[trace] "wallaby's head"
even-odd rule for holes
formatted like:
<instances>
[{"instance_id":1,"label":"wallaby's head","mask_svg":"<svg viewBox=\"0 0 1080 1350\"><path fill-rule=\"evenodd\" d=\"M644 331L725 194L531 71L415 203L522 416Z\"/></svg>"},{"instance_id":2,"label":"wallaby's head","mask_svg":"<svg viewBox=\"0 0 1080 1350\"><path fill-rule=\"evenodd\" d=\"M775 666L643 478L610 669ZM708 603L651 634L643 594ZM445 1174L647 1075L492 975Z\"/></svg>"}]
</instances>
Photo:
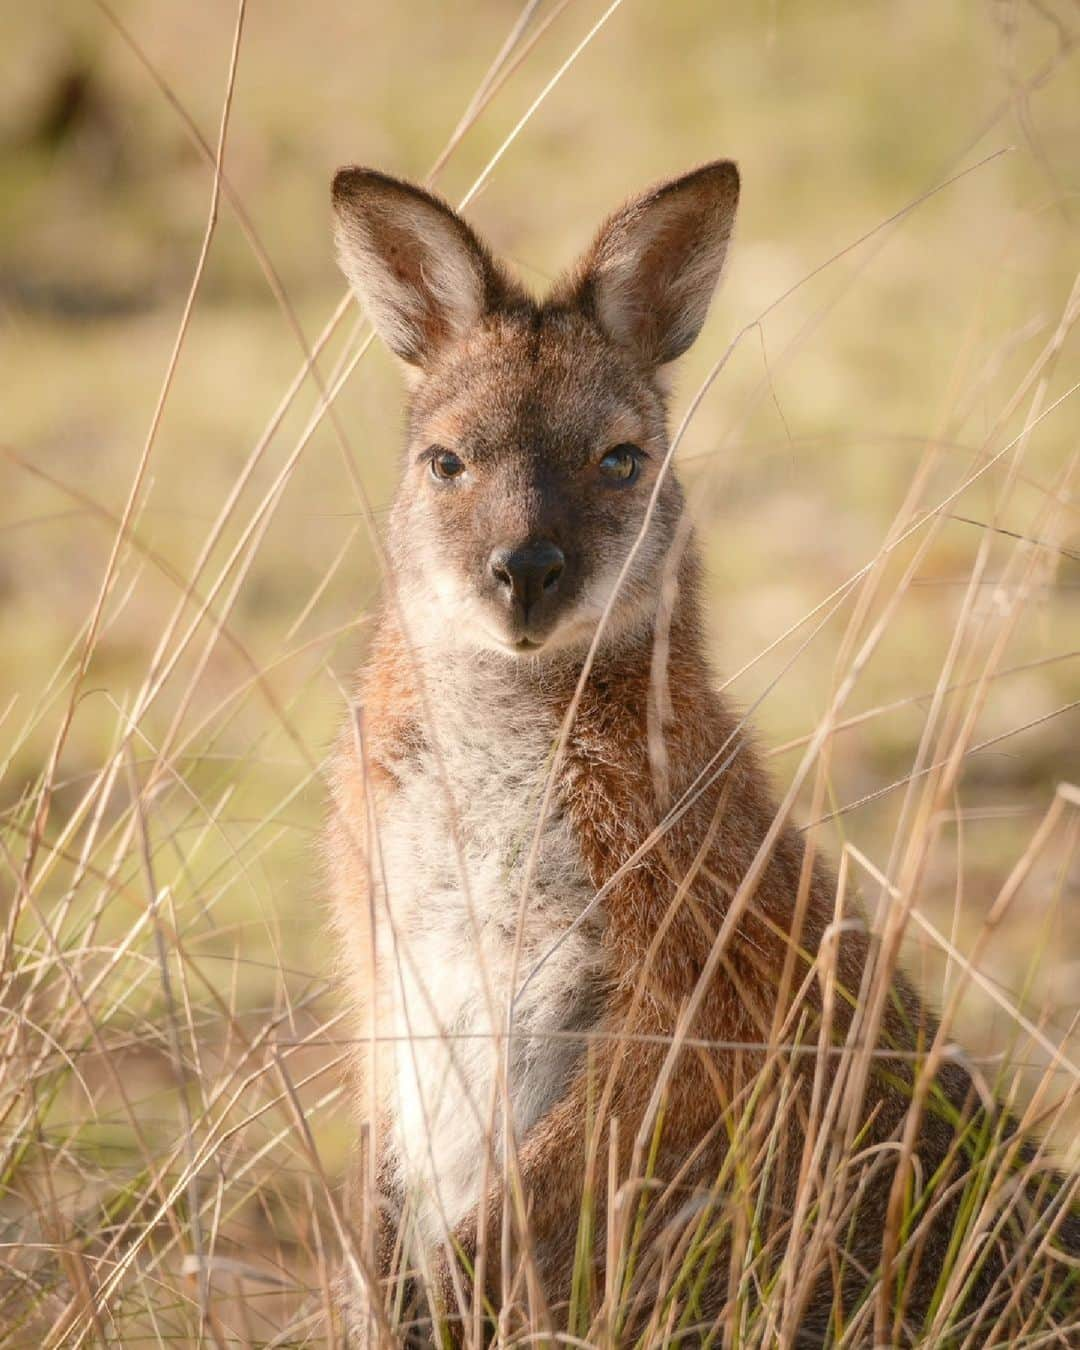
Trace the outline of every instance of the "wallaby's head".
<instances>
[{"instance_id":1,"label":"wallaby's head","mask_svg":"<svg viewBox=\"0 0 1080 1350\"><path fill-rule=\"evenodd\" d=\"M735 215L739 183L734 163L716 162L646 192L609 218L580 262L541 303L529 298L449 205L420 188L361 167L341 170L332 185L340 264L379 334L410 370L412 386L404 473L391 518L390 550L408 621L420 642L532 655L587 646L637 536L668 444L663 372L696 339L720 275ZM662 485L649 531L618 594L606 631L614 637L647 620L655 608L659 573L682 507L680 488L670 474Z\"/></svg>"}]
</instances>

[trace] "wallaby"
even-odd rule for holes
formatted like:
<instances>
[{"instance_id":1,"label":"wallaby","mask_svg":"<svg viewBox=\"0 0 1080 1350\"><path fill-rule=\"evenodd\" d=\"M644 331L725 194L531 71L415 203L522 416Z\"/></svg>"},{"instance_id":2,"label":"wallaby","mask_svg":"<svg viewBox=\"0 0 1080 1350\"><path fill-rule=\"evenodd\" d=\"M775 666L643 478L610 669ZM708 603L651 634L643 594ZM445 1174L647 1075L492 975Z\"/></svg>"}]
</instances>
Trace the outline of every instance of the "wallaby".
<instances>
[{"instance_id":1,"label":"wallaby","mask_svg":"<svg viewBox=\"0 0 1080 1350\"><path fill-rule=\"evenodd\" d=\"M700 567L679 484L668 464L666 372L697 338L726 259L740 188L735 164L715 161L646 192L612 215L578 264L541 303L528 295L448 204L423 189L366 168L342 169L332 184L339 261L375 330L406 367L411 387L403 473L387 527L388 591L336 756L326 851L346 983L354 1003L362 1206L343 1284L355 1331L383 1339L410 1320L437 1342L538 1328L584 1335L598 1307L608 1344L633 1337L733 1344L909 1343L947 1313L937 1344L983 1344L981 1326L1002 1345L1036 1305L1074 1316L1077 1268L1054 1249L1080 1251L1080 1228L1064 1186L969 1073L935 1043L936 1022L901 973L864 982L880 947L793 827L776 828L773 793L744 726L715 692L703 645ZM980 1235L958 1252L950 1236L974 1205ZM753 1308L769 1306L770 1326L752 1332Z\"/></svg>"}]
</instances>

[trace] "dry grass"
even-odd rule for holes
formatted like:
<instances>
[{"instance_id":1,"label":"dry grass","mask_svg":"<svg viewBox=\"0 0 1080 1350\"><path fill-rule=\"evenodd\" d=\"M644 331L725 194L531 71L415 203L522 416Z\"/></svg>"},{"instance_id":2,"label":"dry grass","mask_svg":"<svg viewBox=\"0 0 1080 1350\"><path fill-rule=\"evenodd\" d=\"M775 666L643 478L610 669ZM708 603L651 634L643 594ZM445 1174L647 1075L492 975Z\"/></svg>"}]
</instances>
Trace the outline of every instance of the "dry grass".
<instances>
[{"instance_id":1,"label":"dry grass","mask_svg":"<svg viewBox=\"0 0 1080 1350\"><path fill-rule=\"evenodd\" d=\"M0 1335L3 1344L321 1344L334 1323L330 1285L344 1252L360 1253L340 1191L353 1140L342 1068L348 1047L310 859L329 732L341 710L339 682L360 650L379 567L378 524L391 473L366 450L384 415L390 375L347 299L297 286L284 240L269 242L229 157L255 18L241 2L221 43L215 138L206 135L210 73L201 70L194 113L163 56L141 42L139 15L96 19L187 142L202 185L202 239L168 319L95 320L88 365L79 333L10 311L9 358L23 376L3 448L11 506L3 639L14 677L0 701L4 788L0 806ZM704 355L676 440L695 523L705 542L717 597L717 654L731 691L768 730L784 804L838 860L841 893L860 892L882 936L882 959L860 994L868 1008L901 958L945 1016L931 1058L961 1044L985 1089L1012 1103L1057 1165L1077 1175L1080 762L1077 752L1076 337L1080 300L1069 173L1075 174L1075 8L1013 5L993 31L999 83L957 134L923 127L909 179L878 194L871 214L806 215L815 259L772 264L752 207L729 286L746 321ZM786 1228L764 1222L782 1071L728 1123L733 1143L715 1207L683 1234L662 1270L647 1341L659 1345L693 1323L693 1289L723 1244L733 1251L725 1344L772 1345L788 1337L816 1261L825 1261L843 1216L830 1207L830 1181L853 1153L832 1155L827 1121L844 1118L863 1052L820 1055L818 1150L808 1157L801 1209ZM632 4L591 7L581 2L475 16L494 61L448 121L445 151L430 159L444 184L462 158L494 216L501 177L560 99L585 116L577 68L606 51L602 88L628 100L619 57L655 46L657 19ZM1023 1328L954 1322L953 1309L1009 1177L988 1136L930 1325L910 1330L927 1345L1067 1344L1047 1312L1057 1290L1037 1225L1023 1254L1036 1305ZM603 1286L581 1279L569 1317L576 1343L609 1344L623 1321L644 1216L632 1190L590 1221L609 1238ZM836 1345L892 1335L905 1254L935 1197L933 1180L908 1174L891 1221L895 1282L879 1281ZM139 454L107 456L88 439L91 467L51 452L79 439L57 410L74 396L89 425L96 384L113 385L117 441L142 420ZM213 266L226 227L228 248L254 260L280 315L247 311ZM788 58L781 9L739 19L763 65ZM866 50L851 11L830 11L830 43L851 86ZM701 21L672 6L671 101ZM913 36L939 55L934 77L962 79L966 57L926 28ZM507 1335L544 1330L524 1280ZM799 233L803 199L795 194L775 235ZM903 289L917 273L949 321ZM820 336L846 306L850 323L832 348ZM281 347L254 347L253 331L279 324ZM539 153L529 187L556 180ZM857 174L854 152L820 175ZM569 147L560 182L584 168ZM225 287L226 303L203 303L209 283ZM845 356L860 341L871 351L861 367Z\"/></svg>"}]
</instances>

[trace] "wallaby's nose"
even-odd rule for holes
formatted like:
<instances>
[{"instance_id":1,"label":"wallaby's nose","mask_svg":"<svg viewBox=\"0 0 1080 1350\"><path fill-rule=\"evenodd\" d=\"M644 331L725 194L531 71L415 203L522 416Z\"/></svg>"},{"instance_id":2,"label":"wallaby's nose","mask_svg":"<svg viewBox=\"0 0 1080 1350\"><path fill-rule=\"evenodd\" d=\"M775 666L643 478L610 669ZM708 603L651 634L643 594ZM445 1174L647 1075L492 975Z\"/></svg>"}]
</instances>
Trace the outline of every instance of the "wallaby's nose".
<instances>
[{"instance_id":1,"label":"wallaby's nose","mask_svg":"<svg viewBox=\"0 0 1080 1350\"><path fill-rule=\"evenodd\" d=\"M553 591L557 586L565 564L564 554L555 544L545 541L530 541L514 548L498 548L491 553L489 564L493 576L508 598L521 604L526 613L544 594Z\"/></svg>"}]
</instances>

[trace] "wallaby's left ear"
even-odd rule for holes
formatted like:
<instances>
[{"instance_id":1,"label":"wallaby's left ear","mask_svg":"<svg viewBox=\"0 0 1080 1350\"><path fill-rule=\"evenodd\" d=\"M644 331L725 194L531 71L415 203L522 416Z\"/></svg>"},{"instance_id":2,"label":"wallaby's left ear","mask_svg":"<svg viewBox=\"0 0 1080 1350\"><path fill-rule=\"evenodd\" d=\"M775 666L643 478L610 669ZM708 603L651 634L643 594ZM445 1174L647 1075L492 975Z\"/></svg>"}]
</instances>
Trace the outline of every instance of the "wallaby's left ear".
<instances>
[{"instance_id":1,"label":"wallaby's left ear","mask_svg":"<svg viewBox=\"0 0 1080 1350\"><path fill-rule=\"evenodd\" d=\"M421 367L445 344L460 339L489 312L518 293L476 234L442 199L413 184L362 166L341 169L334 178L332 191L339 262L380 336L403 361Z\"/></svg>"},{"instance_id":2,"label":"wallaby's left ear","mask_svg":"<svg viewBox=\"0 0 1080 1350\"><path fill-rule=\"evenodd\" d=\"M649 367L671 362L689 348L700 331L723 266L733 226L739 194L739 174L733 161L716 161L656 187L628 203L602 226L595 240L570 279L556 290L557 298L585 307L613 340L630 349Z\"/></svg>"}]
</instances>

